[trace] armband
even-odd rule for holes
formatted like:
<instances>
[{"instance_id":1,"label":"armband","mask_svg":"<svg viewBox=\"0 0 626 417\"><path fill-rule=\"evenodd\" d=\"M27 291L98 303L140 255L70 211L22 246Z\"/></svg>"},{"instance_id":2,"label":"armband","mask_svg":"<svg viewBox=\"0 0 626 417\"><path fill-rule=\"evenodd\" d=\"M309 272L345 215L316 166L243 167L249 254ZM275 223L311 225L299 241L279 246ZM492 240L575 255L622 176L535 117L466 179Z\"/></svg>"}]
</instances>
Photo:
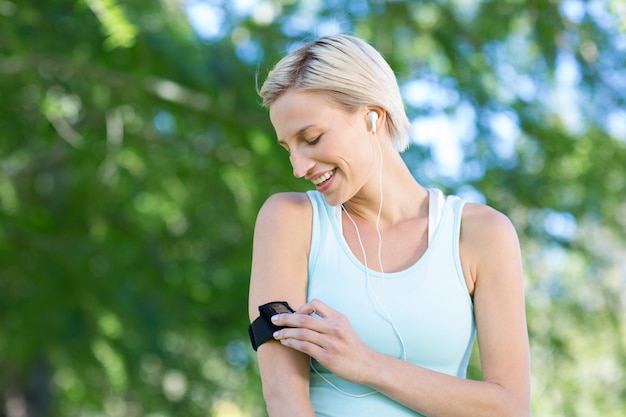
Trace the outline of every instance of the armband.
<instances>
[{"instance_id":1,"label":"armband","mask_svg":"<svg viewBox=\"0 0 626 417\"><path fill-rule=\"evenodd\" d=\"M294 310L289 306L287 302L281 301L275 301L259 306L260 316L251 323L248 328L248 331L253 349L256 351L259 346L273 338L273 333L285 327L272 324L271 317L277 314L294 313Z\"/></svg>"}]
</instances>

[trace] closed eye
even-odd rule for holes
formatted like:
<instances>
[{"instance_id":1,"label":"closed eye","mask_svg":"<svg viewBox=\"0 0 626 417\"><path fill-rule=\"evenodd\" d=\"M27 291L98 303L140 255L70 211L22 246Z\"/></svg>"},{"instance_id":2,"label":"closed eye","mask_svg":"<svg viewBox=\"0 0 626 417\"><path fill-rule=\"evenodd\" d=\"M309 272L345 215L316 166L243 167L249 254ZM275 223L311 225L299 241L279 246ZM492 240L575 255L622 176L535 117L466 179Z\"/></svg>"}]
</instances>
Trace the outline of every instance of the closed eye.
<instances>
[{"instance_id":1,"label":"closed eye","mask_svg":"<svg viewBox=\"0 0 626 417\"><path fill-rule=\"evenodd\" d=\"M307 140L307 144L312 145L314 145L318 143L322 137L324 135L319 135L318 137L312 140L308 141Z\"/></svg>"}]
</instances>

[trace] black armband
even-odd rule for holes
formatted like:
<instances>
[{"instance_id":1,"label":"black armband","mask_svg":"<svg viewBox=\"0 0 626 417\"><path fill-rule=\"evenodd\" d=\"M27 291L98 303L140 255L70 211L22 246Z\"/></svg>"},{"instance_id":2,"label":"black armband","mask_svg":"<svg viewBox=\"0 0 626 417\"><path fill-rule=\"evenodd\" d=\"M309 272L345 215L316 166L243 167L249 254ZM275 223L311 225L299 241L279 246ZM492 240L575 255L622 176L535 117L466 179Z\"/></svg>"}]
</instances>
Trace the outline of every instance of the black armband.
<instances>
[{"instance_id":1,"label":"black armband","mask_svg":"<svg viewBox=\"0 0 626 417\"><path fill-rule=\"evenodd\" d=\"M259 306L260 316L251 323L248 328L248 331L253 349L256 351L259 346L273 338L273 333L278 330L284 328L284 326L277 326L271 323L271 317L277 314L289 313L290 314L294 312L287 302L281 301L275 301Z\"/></svg>"}]
</instances>

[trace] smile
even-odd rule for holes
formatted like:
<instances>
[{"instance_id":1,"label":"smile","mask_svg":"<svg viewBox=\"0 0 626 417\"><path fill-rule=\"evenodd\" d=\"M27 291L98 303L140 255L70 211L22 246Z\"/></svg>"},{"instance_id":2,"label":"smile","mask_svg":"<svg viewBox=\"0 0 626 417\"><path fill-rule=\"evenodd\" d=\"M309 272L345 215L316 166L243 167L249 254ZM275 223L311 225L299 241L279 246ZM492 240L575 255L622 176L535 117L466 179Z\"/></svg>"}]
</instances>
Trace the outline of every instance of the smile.
<instances>
[{"instance_id":1,"label":"smile","mask_svg":"<svg viewBox=\"0 0 626 417\"><path fill-rule=\"evenodd\" d=\"M322 175L310 181L316 186L318 186L329 180L334 174L336 170L335 168L334 170L333 170Z\"/></svg>"}]
</instances>

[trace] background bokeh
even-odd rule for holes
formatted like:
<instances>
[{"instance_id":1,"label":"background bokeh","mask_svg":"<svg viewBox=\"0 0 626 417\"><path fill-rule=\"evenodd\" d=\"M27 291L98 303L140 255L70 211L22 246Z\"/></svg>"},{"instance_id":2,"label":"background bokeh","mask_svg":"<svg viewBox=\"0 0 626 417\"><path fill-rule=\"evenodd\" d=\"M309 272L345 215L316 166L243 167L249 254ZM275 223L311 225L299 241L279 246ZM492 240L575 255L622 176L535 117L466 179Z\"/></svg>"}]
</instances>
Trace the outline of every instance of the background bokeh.
<instances>
[{"instance_id":1,"label":"background bokeh","mask_svg":"<svg viewBox=\"0 0 626 417\"><path fill-rule=\"evenodd\" d=\"M255 357L247 341L247 295L252 233L257 210L268 195L278 191L307 189L307 183L293 178L286 154L280 150L255 90L273 64L288 51L321 35L347 31L365 38L383 53L397 74L414 128L413 146L403 155L419 182L493 206L509 215L519 232L525 260L528 322L532 350L533 416L617 417L626 415L626 25L626 4L621 0L442 0L436 1L294 0L0 0L0 417L65 416L174 416L255 417L265 415ZM469 375L480 378L479 362L473 359Z\"/></svg>"}]
</instances>

